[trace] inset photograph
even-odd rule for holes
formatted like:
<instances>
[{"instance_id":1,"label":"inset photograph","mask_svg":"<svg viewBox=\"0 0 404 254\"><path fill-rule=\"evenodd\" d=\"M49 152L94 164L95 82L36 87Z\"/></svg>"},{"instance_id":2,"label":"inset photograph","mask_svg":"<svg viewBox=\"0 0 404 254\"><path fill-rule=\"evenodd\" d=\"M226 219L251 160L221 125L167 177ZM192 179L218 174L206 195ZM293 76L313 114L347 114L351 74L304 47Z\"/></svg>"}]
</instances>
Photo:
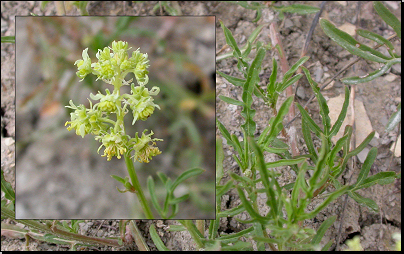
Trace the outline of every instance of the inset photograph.
<instances>
[{"instance_id":1,"label":"inset photograph","mask_svg":"<svg viewBox=\"0 0 404 254\"><path fill-rule=\"evenodd\" d=\"M151 17L16 17L16 219L215 219L215 20L215 16Z\"/></svg>"}]
</instances>

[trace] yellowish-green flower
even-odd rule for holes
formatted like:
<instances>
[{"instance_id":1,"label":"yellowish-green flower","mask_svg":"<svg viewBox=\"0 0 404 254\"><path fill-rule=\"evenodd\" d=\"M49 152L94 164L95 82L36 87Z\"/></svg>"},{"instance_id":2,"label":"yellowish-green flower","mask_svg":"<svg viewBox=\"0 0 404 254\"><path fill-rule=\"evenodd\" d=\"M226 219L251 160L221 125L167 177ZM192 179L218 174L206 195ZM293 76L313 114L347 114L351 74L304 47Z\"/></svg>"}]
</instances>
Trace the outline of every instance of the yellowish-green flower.
<instances>
[{"instance_id":1,"label":"yellowish-green flower","mask_svg":"<svg viewBox=\"0 0 404 254\"><path fill-rule=\"evenodd\" d=\"M71 124L66 128L69 130L76 129L76 134L81 136L84 138L85 135L91 133L98 135L102 129L103 130L108 126L100 120L102 116L102 112L95 110L93 110L91 100L90 103L90 109L88 109L83 105L75 106L70 99L70 106L65 106L67 107L76 110L71 113L71 121L67 121L65 125Z\"/></svg>"},{"instance_id":2,"label":"yellowish-green flower","mask_svg":"<svg viewBox=\"0 0 404 254\"><path fill-rule=\"evenodd\" d=\"M164 141L161 139L154 138L153 140L151 137L154 133L151 130L150 134L146 135L147 130L144 130L141 138L138 137L138 133L135 134L135 138L130 141L134 141L134 147L135 155L133 156L135 161L138 161L142 163L149 163L152 158L153 157L159 154L161 154L161 152L158 147L153 146L156 144L154 141Z\"/></svg>"},{"instance_id":3,"label":"yellowish-green flower","mask_svg":"<svg viewBox=\"0 0 404 254\"><path fill-rule=\"evenodd\" d=\"M73 64L77 65L78 69L77 73L76 71L77 76L81 78L83 80L85 77L87 75L91 73L92 73L91 63L91 59L89 57L87 52L89 48L85 48L87 49L83 50L82 55L83 59L82 60L78 60Z\"/></svg>"},{"instance_id":4,"label":"yellowish-green flower","mask_svg":"<svg viewBox=\"0 0 404 254\"><path fill-rule=\"evenodd\" d=\"M94 105L98 107L99 111L100 110L103 112L110 113L115 112L117 108L120 109L116 106L121 104L118 92L114 92L111 94L109 90L110 89L106 89L106 95L101 94L101 92L98 92L98 94L94 95L91 92L90 97L90 98L94 100L100 100L100 102Z\"/></svg>"},{"instance_id":5,"label":"yellowish-green flower","mask_svg":"<svg viewBox=\"0 0 404 254\"><path fill-rule=\"evenodd\" d=\"M149 62L147 52L146 54L140 53L139 48L137 50L132 52L132 57L128 59L130 60L128 61L132 62L132 65L135 66L133 73L134 72L137 81L140 85L144 85L147 84L149 79L147 74L149 73L147 69L149 66Z\"/></svg>"},{"instance_id":6,"label":"yellowish-green flower","mask_svg":"<svg viewBox=\"0 0 404 254\"><path fill-rule=\"evenodd\" d=\"M153 87L150 91L145 87L141 85L135 87L133 83L131 86L131 95L126 94L122 96L126 99L126 103L129 104L133 114L133 120L132 125L139 119L145 121L154 111L155 106L160 109L158 105L153 102L155 100L151 97L159 93L159 87Z\"/></svg>"},{"instance_id":7,"label":"yellowish-green flower","mask_svg":"<svg viewBox=\"0 0 404 254\"><path fill-rule=\"evenodd\" d=\"M105 147L103 157L107 156L107 160L110 161L113 156L116 156L119 160L121 157L121 155L127 151L127 144L126 139L122 133L117 133L112 129L114 128L110 128L110 133L107 133L103 135L97 136L94 138L97 140L101 140L102 144L99 148L97 152L104 146Z\"/></svg>"}]
</instances>

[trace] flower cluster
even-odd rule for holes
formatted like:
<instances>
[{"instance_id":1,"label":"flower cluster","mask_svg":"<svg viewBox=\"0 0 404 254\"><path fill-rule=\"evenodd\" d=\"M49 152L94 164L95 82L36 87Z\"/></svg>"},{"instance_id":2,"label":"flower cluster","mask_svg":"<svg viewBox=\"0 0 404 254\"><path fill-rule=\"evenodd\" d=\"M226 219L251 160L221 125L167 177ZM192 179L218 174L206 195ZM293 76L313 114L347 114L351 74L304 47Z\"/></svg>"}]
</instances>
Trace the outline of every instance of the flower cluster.
<instances>
[{"instance_id":1,"label":"flower cluster","mask_svg":"<svg viewBox=\"0 0 404 254\"><path fill-rule=\"evenodd\" d=\"M134 139L126 134L123 124L123 118L131 109L133 117L132 126L139 119L144 121L153 114L155 108L161 109L155 102L152 96L156 96L159 92L159 87L154 87L150 90L144 86L148 83L148 70L149 64L148 55L141 53L138 49L132 52L132 56L128 58L128 43L123 41L113 42L112 44L112 48L106 47L102 50L99 49L96 55L98 62L92 63L88 53L88 48L83 51L82 55L83 59L78 60L74 63L78 68L77 75L82 81L87 75L91 73L97 76L97 80L100 79L114 86L113 92L106 88L105 94L99 91L96 95L90 94L91 99L98 102L94 104L90 100L90 108L87 108L83 105L75 106L71 100L69 106L65 106L74 110L71 114L71 121L67 121L65 125L68 125L67 130L76 130L76 134L83 137L88 134L96 135L95 139L102 143L98 151L104 146L104 155L109 161L115 155L119 160L124 153L129 154L134 151L132 158L136 161L147 163L155 156L162 152L155 145L155 141L162 141L161 139L151 138L153 131L146 135L144 130L139 138L137 132ZM131 94L120 94L120 87L124 85L129 85L131 81L127 81L123 78L130 72L134 74L138 85L131 83ZM116 114L116 121L109 118L109 114Z\"/></svg>"}]
</instances>

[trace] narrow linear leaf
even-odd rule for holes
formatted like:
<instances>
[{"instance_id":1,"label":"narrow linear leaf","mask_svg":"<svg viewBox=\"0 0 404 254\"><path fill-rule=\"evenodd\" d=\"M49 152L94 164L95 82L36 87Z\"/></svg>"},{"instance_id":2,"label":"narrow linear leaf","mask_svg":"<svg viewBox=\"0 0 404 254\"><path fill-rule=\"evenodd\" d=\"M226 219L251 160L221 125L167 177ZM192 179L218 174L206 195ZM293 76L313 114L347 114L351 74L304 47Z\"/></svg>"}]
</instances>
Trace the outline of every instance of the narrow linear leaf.
<instances>
[{"instance_id":1,"label":"narrow linear leaf","mask_svg":"<svg viewBox=\"0 0 404 254\"><path fill-rule=\"evenodd\" d=\"M247 79L243 89L242 99L245 104L241 113L245 120L245 122L242 126L248 136L253 136L255 131L256 125L253 119L255 114L255 110L251 109L252 101L252 94L256 84L258 84L259 78L259 74L261 67L262 62L265 56L265 49L261 47L258 50L257 54L248 70Z\"/></svg>"},{"instance_id":2,"label":"narrow linear leaf","mask_svg":"<svg viewBox=\"0 0 404 254\"><path fill-rule=\"evenodd\" d=\"M282 122L284 117L288 112L291 105L293 101L293 96L289 96L281 106L271 126L269 133L265 138L264 141L264 146L268 146L270 142L274 140L283 127L283 126Z\"/></svg>"},{"instance_id":3,"label":"narrow linear leaf","mask_svg":"<svg viewBox=\"0 0 404 254\"><path fill-rule=\"evenodd\" d=\"M398 19L398 18L393 15L381 2L378 1L372 2L375 9L380 16L388 25L392 27L397 34L400 39L401 39L401 23Z\"/></svg>"},{"instance_id":4,"label":"narrow linear leaf","mask_svg":"<svg viewBox=\"0 0 404 254\"><path fill-rule=\"evenodd\" d=\"M266 224L267 221L271 219L262 216L257 212L254 209L250 203L249 199L248 201L242 189L238 186L236 187L241 201L247 212L248 212L252 219L257 220L257 221L263 223L261 224Z\"/></svg>"},{"instance_id":5,"label":"narrow linear leaf","mask_svg":"<svg viewBox=\"0 0 404 254\"><path fill-rule=\"evenodd\" d=\"M219 98L225 102L231 104L239 106L244 106L244 102L236 100L232 98L220 95L219 94Z\"/></svg>"},{"instance_id":6,"label":"narrow linear leaf","mask_svg":"<svg viewBox=\"0 0 404 254\"><path fill-rule=\"evenodd\" d=\"M15 193L10 183L6 181L4 177L4 173L2 169L1 170L1 189L4 193L5 194L5 198L9 200L14 203L15 199Z\"/></svg>"},{"instance_id":7,"label":"narrow linear leaf","mask_svg":"<svg viewBox=\"0 0 404 254\"><path fill-rule=\"evenodd\" d=\"M401 63L401 58L395 58L391 60L390 60L384 65L379 69L366 75L362 77L359 76L346 78L341 79L341 83L342 82L346 84L356 84L368 82L377 78L386 73L394 64Z\"/></svg>"},{"instance_id":8,"label":"narrow linear leaf","mask_svg":"<svg viewBox=\"0 0 404 254\"><path fill-rule=\"evenodd\" d=\"M349 186L343 186L343 187L335 191L328 196L323 203L322 203L318 206L311 212L306 215L301 216L300 220L313 218L330 203L342 195L346 192Z\"/></svg>"},{"instance_id":9,"label":"narrow linear leaf","mask_svg":"<svg viewBox=\"0 0 404 254\"><path fill-rule=\"evenodd\" d=\"M376 62L383 63L387 62L387 60L375 55L368 51L363 50L362 45L346 32L342 31L334 26L331 22L323 18L320 18L320 24L323 30L326 34L329 37L339 45L348 51L352 54L359 56L367 60Z\"/></svg>"},{"instance_id":10,"label":"narrow linear leaf","mask_svg":"<svg viewBox=\"0 0 404 254\"><path fill-rule=\"evenodd\" d=\"M15 43L15 36L1 36L1 43Z\"/></svg>"},{"instance_id":11,"label":"narrow linear leaf","mask_svg":"<svg viewBox=\"0 0 404 254\"><path fill-rule=\"evenodd\" d=\"M320 244L320 242L328 228L336 221L337 216L332 216L328 218L321 224L321 225L317 231L316 235L313 238L311 242L311 244Z\"/></svg>"},{"instance_id":12,"label":"narrow linear leaf","mask_svg":"<svg viewBox=\"0 0 404 254\"><path fill-rule=\"evenodd\" d=\"M159 251L170 251L164 244L158 234L155 228L154 224L151 224L150 228L149 229L150 235L154 243Z\"/></svg>"},{"instance_id":13,"label":"narrow linear leaf","mask_svg":"<svg viewBox=\"0 0 404 254\"><path fill-rule=\"evenodd\" d=\"M380 172L374 175L367 178L360 183L362 184L356 185L355 183L355 188L353 189L352 190L367 188L376 184L383 185L389 184L393 182L396 178L400 178L399 177L395 172L391 172L389 171L387 172Z\"/></svg>"},{"instance_id":14,"label":"narrow linear leaf","mask_svg":"<svg viewBox=\"0 0 404 254\"><path fill-rule=\"evenodd\" d=\"M238 241L235 244L231 245L225 245L221 247L221 250L224 251L253 251L253 248L252 243L248 242Z\"/></svg>"},{"instance_id":15,"label":"narrow linear leaf","mask_svg":"<svg viewBox=\"0 0 404 254\"><path fill-rule=\"evenodd\" d=\"M171 191L173 192L178 185L189 178L195 176L202 174L206 170L198 168L193 168L195 169L190 169L184 172L175 180L171 186Z\"/></svg>"},{"instance_id":16,"label":"narrow linear leaf","mask_svg":"<svg viewBox=\"0 0 404 254\"><path fill-rule=\"evenodd\" d=\"M334 160L337 154L344 146L346 142L350 142L350 140L348 140L348 134L346 134L337 141L335 145L331 151L328 161L328 165L331 167L335 166L334 165Z\"/></svg>"},{"instance_id":17,"label":"narrow linear leaf","mask_svg":"<svg viewBox=\"0 0 404 254\"><path fill-rule=\"evenodd\" d=\"M367 198L366 198L362 196L356 192L348 192L348 195L352 198L358 203L363 206L367 207L374 212L377 213L379 212L379 208L377 204L374 200Z\"/></svg>"},{"instance_id":18,"label":"narrow linear leaf","mask_svg":"<svg viewBox=\"0 0 404 254\"><path fill-rule=\"evenodd\" d=\"M349 90L347 86L345 86L345 97L343 105L340 113L330 132L329 137L335 136L339 131L345 118L346 118L347 111L349 104Z\"/></svg>"},{"instance_id":19,"label":"narrow linear leaf","mask_svg":"<svg viewBox=\"0 0 404 254\"><path fill-rule=\"evenodd\" d=\"M276 218L278 212L277 208L278 202L276 199L275 191L274 190L275 184L273 184L275 180L271 179L271 181L267 178L269 178L269 173L267 169L266 168L264 157L262 152L260 148L256 143L253 138L249 138L248 142L249 141L256 155L257 161L258 166L257 167L260 173L260 179L261 179L267 194L268 201L267 202L271 208L270 213L272 214L272 218ZM247 211L247 206L246 209Z\"/></svg>"},{"instance_id":20,"label":"narrow linear leaf","mask_svg":"<svg viewBox=\"0 0 404 254\"><path fill-rule=\"evenodd\" d=\"M185 201L186 200L190 197L190 194L186 194L182 196L177 198L172 199L171 198L168 202L169 205L173 205L178 204Z\"/></svg>"},{"instance_id":21,"label":"narrow linear leaf","mask_svg":"<svg viewBox=\"0 0 404 254\"><path fill-rule=\"evenodd\" d=\"M274 7L275 9L282 12L295 13L303 15L315 13L319 11L320 9L317 7L307 5L297 4L291 4L293 5L285 6Z\"/></svg>"},{"instance_id":22,"label":"narrow linear leaf","mask_svg":"<svg viewBox=\"0 0 404 254\"><path fill-rule=\"evenodd\" d=\"M273 168L283 166L288 166L301 163L305 161L307 159L305 158L299 158L297 159L283 159L277 160L279 161L265 163L266 168Z\"/></svg>"},{"instance_id":23,"label":"narrow linear leaf","mask_svg":"<svg viewBox=\"0 0 404 254\"><path fill-rule=\"evenodd\" d=\"M234 147L235 147L235 146L231 138L231 135L230 134L224 125L218 120L216 120L216 121L218 128L222 134L225 139L226 139L228 144Z\"/></svg>"},{"instance_id":24,"label":"narrow linear leaf","mask_svg":"<svg viewBox=\"0 0 404 254\"><path fill-rule=\"evenodd\" d=\"M367 30L361 29L356 29L356 33L361 36L363 37L374 41L380 45L382 45L386 44L387 47L391 49L394 49L394 47L392 43L387 39L378 34L375 33Z\"/></svg>"},{"instance_id":25,"label":"narrow linear leaf","mask_svg":"<svg viewBox=\"0 0 404 254\"><path fill-rule=\"evenodd\" d=\"M296 62L284 75L282 83L285 84L293 74L297 71L299 67L305 63L309 58L310 57L307 56L303 57Z\"/></svg>"},{"instance_id":26,"label":"narrow linear leaf","mask_svg":"<svg viewBox=\"0 0 404 254\"><path fill-rule=\"evenodd\" d=\"M268 147L264 147L264 150L270 153L281 154L288 150L287 148L280 148Z\"/></svg>"},{"instance_id":27,"label":"narrow linear leaf","mask_svg":"<svg viewBox=\"0 0 404 254\"><path fill-rule=\"evenodd\" d=\"M219 21L224 32L225 37L226 41L226 42L234 51L237 58L241 57L241 52L230 30L225 26L221 20L219 20Z\"/></svg>"},{"instance_id":28,"label":"narrow linear leaf","mask_svg":"<svg viewBox=\"0 0 404 254\"><path fill-rule=\"evenodd\" d=\"M218 218L225 217L233 217L238 214L239 214L244 211L245 211L245 207L241 204L229 210L219 212L217 215Z\"/></svg>"},{"instance_id":29,"label":"narrow linear leaf","mask_svg":"<svg viewBox=\"0 0 404 254\"><path fill-rule=\"evenodd\" d=\"M279 91L280 92L284 91L286 88L295 83L304 75L302 74L297 74L287 81L280 86Z\"/></svg>"},{"instance_id":30,"label":"narrow linear leaf","mask_svg":"<svg viewBox=\"0 0 404 254\"><path fill-rule=\"evenodd\" d=\"M267 86L267 90L268 94L272 95L273 94L276 92L276 85L277 73L278 69L276 60L273 57L272 61L273 63L272 72L270 76L269 82Z\"/></svg>"},{"instance_id":31,"label":"narrow linear leaf","mask_svg":"<svg viewBox=\"0 0 404 254\"><path fill-rule=\"evenodd\" d=\"M226 235L222 235L216 239L221 241L225 244L226 244L231 241L227 241L225 240L239 239L239 238L248 234L254 230L253 226L248 228L240 231L239 232Z\"/></svg>"},{"instance_id":32,"label":"narrow linear leaf","mask_svg":"<svg viewBox=\"0 0 404 254\"><path fill-rule=\"evenodd\" d=\"M224 154L223 149L222 138L220 137L216 137L216 185L219 185L224 173L223 172L223 166Z\"/></svg>"},{"instance_id":33,"label":"narrow linear leaf","mask_svg":"<svg viewBox=\"0 0 404 254\"><path fill-rule=\"evenodd\" d=\"M304 117L303 119L302 117L302 129L303 137L304 139L310 155L312 156L313 163L317 163L318 157L317 151L315 150L312 138L308 124ZM300 106L299 104L298 106Z\"/></svg>"},{"instance_id":34,"label":"narrow linear leaf","mask_svg":"<svg viewBox=\"0 0 404 254\"><path fill-rule=\"evenodd\" d=\"M217 71L218 74L227 80L227 81L236 86L243 86L246 81L245 79L242 79L231 76L219 71Z\"/></svg>"},{"instance_id":35,"label":"narrow linear leaf","mask_svg":"<svg viewBox=\"0 0 404 254\"><path fill-rule=\"evenodd\" d=\"M362 142L359 146L350 152L348 153L348 157L351 157L356 155L362 151L369 143L373 138L375 134L375 131L372 131Z\"/></svg>"},{"instance_id":36,"label":"narrow linear leaf","mask_svg":"<svg viewBox=\"0 0 404 254\"><path fill-rule=\"evenodd\" d=\"M401 121L401 103L399 103L397 110L395 113L393 113L388 122L386 128L386 132L389 132L395 128Z\"/></svg>"},{"instance_id":37,"label":"narrow linear leaf","mask_svg":"<svg viewBox=\"0 0 404 254\"><path fill-rule=\"evenodd\" d=\"M219 198L223 195L228 191L234 187L233 181L228 181L226 184L222 185L217 185L216 190L216 196Z\"/></svg>"},{"instance_id":38,"label":"narrow linear leaf","mask_svg":"<svg viewBox=\"0 0 404 254\"><path fill-rule=\"evenodd\" d=\"M309 127L314 132L316 136L320 137L320 134L324 132L321 129L314 121L310 116L306 110L298 103L296 103L296 105L298 108L302 116L302 119L304 119Z\"/></svg>"},{"instance_id":39,"label":"narrow linear leaf","mask_svg":"<svg viewBox=\"0 0 404 254\"><path fill-rule=\"evenodd\" d=\"M322 118L322 122L324 127L324 135L328 136L330 132L331 126L331 121L329 115L329 109L327 103L325 99L321 93L317 83L312 80L310 73L308 69L302 66L303 67L301 67L304 72L311 87L316 96L320 109L320 114Z\"/></svg>"},{"instance_id":40,"label":"narrow linear leaf","mask_svg":"<svg viewBox=\"0 0 404 254\"><path fill-rule=\"evenodd\" d=\"M367 177L369 173L370 169L373 164L373 163L376 158L377 154L377 148L375 147L373 147L369 152L363 164L360 172L359 173L357 180L356 185L360 185Z\"/></svg>"}]
</instances>

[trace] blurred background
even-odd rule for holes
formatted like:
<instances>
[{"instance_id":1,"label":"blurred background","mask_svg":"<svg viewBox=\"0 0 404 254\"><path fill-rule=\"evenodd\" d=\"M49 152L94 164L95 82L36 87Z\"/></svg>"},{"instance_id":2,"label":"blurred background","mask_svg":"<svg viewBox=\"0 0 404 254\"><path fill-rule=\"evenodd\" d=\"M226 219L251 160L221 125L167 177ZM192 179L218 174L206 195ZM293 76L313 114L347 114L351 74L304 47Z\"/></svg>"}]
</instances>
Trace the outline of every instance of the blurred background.
<instances>
[{"instance_id":1,"label":"blurred background","mask_svg":"<svg viewBox=\"0 0 404 254\"><path fill-rule=\"evenodd\" d=\"M150 61L148 89L159 85L160 91L154 102L160 106L147 121L137 121L133 127L131 113L125 117L126 132L133 137L136 132L141 133L144 129L153 130L153 137L164 139L156 144L162 152L147 164L135 162L135 168L146 196L150 198L146 184L147 178L150 174L154 179L160 204L165 200L165 190L156 173L162 171L174 180L183 172L196 166L206 170L203 174L189 179L177 188L176 197L190 193L190 199L180 204L178 219L215 219L215 106L214 102L215 52L215 16L189 17L16 17L16 219L131 219L144 218L135 193L118 193L116 187L123 189L122 184L111 178L111 174L123 177L128 175L124 161L115 157L109 162L102 156L104 148L97 154L100 144L93 135L77 136L74 130L69 132L64 125L70 118L70 109L64 107L71 98L76 105L83 104L89 108L89 94L108 89L113 90L112 86L96 80L95 75L88 75L81 83L76 75L75 61L82 58L82 52L86 47L91 60L95 63L97 50L111 45L112 41L123 40L129 42L129 55L140 46L141 53L148 53ZM129 87L125 86L121 92L130 92ZM135 77L130 73L125 80Z\"/></svg>"}]
</instances>

